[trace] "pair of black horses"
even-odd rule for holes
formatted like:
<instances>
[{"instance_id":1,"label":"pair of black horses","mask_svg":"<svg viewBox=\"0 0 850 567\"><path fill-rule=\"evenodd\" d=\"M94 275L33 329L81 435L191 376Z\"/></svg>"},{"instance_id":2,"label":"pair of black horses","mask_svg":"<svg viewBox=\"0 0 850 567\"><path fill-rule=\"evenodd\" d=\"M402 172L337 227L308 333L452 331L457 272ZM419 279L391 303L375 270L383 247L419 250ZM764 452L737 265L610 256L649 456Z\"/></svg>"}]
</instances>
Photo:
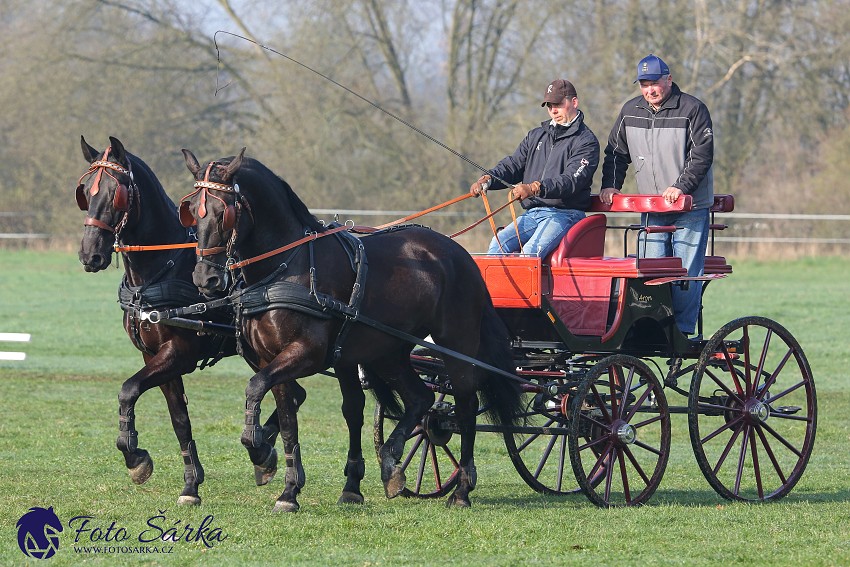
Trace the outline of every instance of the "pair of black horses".
<instances>
[{"instance_id":1,"label":"pair of black horses","mask_svg":"<svg viewBox=\"0 0 850 567\"><path fill-rule=\"evenodd\" d=\"M125 275L120 292L126 331L144 358L145 366L123 384L119 397L119 435L117 443L134 482L143 483L154 471L149 453L139 446L133 406L145 391L158 386L164 393L183 458L185 486L177 502L198 505L203 473L189 420L182 377L206 361L239 352L256 372L246 387L245 426L241 439L255 467L256 484L267 484L277 471L275 440L280 432L286 461L285 486L274 507L279 511L298 511L297 497L305 481L299 448L297 410L307 395L296 380L333 368L343 397L342 412L350 433L341 503L363 503L360 484L366 470L360 441L365 399L357 369L362 367L380 403L399 412L397 425L378 452L386 497L401 495L406 483L401 460L405 443L435 399L411 364L412 342L404 337L431 337L435 344L463 355L443 357L454 395L461 438L458 483L447 504L466 507L476 482L473 452L480 395L491 421L508 426L516 423L521 404L519 384L468 362L470 357L508 373L513 371L509 336L493 305L479 270L467 252L450 238L422 227L380 231L358 238L341 229L322 225L282 178L245 153L201 164L188 149L182 152L194 180L193 190L181 202L179 211L145 162L126 151L120 140L110 136L110 146L101 153L81 138L82 153L90 165L77 186L78 205L87 212L79 256L86 271L95 272L108 267L116 243L124 249ZM237 339L151 322L144 310L186 306L235 295ZM260 403L271 389L277 410L260 426ZM198 248L158 248L192 242L187 226L192 224ZM241 272L240 288L229 285L236 266Z\"/></svg>"}]
</instances>

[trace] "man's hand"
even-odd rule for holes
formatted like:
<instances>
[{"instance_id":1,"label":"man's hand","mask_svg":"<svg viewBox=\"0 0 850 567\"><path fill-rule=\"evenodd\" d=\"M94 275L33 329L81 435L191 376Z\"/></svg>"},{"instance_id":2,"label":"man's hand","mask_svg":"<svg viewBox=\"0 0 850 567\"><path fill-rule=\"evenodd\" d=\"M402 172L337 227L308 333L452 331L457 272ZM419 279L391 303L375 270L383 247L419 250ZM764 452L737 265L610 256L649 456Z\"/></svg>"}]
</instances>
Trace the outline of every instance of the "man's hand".
<instances>
[{"instance_id":1,"label":"man's hand","mask_svg":"<svg viewBox=\"0 0 850 567\"><path fill-rule=\"evenodd\" d=\"M518 184L513 187L512 191L513 197L519 200L523 200L533 196L537 196L540 191L540 181L536 181L527 184L525 183Z\"/></svg>"},{"instance_id":2,"label":"man's hand","mask_svg":"<svg viewBox=\"0 0 850 567\"><path fill-rule=\"evenodd\" d=\"M489 187L491 183L491 175L485 174L480 177L476 182L471 185L469 190L470 194L476 197L485 192Z\"/></svg>"},{"instance_id":3,"label":"man's hand","mask_svg":"<svg viewBox=\"0 0 850 567\"><path fill-rule=\"evenodd\" d=\"M600 199L603 203L607 205L611 205L613 201L613 195L621 192L615 188L611 187L606 188L602 188L600 192Z\"/></svg>"},{"instance_id":4,"label":"man's hand","mask_svg":"<svg viewBox=\"0 0 850 567\"><path fill-rule=\"evenodd\" d=\"M683 193L681 189L671 186L666 189L662 194L665 201L670 204L674 203Z\"/></svg>"}]
</instances>

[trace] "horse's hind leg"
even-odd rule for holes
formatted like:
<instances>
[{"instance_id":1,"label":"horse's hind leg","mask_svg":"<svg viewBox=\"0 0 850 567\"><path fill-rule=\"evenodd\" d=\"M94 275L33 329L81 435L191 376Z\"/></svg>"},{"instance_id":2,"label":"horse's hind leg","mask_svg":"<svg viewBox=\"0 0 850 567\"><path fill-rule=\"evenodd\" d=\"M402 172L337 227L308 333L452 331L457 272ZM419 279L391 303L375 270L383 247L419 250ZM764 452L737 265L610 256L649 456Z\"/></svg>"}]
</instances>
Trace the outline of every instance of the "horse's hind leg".
<instances>
[{"instance_id":1,"label":"horse's hind leg","mask_svg":"<svg viewBox=\"0 0 850 567\"><path fill-rule=\"evenodd\" d=\"M192 436L192 430L187 407L188 401L185 394L182 377L159 386L166 399L173 427L179 443L184 464L184 478L185 486L178 499L178 505L199 505L201 501L198 490L199 485L204 481L204 470L199 460L195 441Z\"/></svg>"},{"instance_id":2,"label":"horse's hind leg","mask_svg":"<svg viewBox=\"0 0 850 567\"><path fill-rule=\"evenodd\" d=\"M458 484L454 492L448 498L446 505L466 508L472 505L468 494L475 488L477 477L473 456L476 433L475 423L479 405L478 399L474 391L466 392L459 388L455 392L455 409L457 417L461 441L460 452Z\"/></svg>"},{"instance_id":3,"label":"horse's hind leg","mask_svg":"<svg viewBox=\"0 0 850 567\"><path fill-rule=\"evenodd\" d=\"M365 474L365 463L362 452L361 434L364 421L365 395L361 386L356 367L348 367L342 368L336 367L335 371L342 396L342 412L347 425L349 437L349 445L344 473L346 482L338 503L343 504L351 503L356 504L362 504L364 499L360 489L360 484Z\"/></svg>"}]
</instances>

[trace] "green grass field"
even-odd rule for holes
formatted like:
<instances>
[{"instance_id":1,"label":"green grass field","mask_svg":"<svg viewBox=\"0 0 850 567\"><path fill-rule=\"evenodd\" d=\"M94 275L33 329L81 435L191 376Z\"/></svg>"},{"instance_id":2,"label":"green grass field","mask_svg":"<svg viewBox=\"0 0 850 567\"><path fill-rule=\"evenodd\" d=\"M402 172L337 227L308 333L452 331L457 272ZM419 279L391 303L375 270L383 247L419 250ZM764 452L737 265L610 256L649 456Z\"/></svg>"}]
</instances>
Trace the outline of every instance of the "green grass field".
<instances>
[{"instance_id":1,"label":"green grass field","mask_svg":"<svg viewBox=\"0 0 850 567\"><path fill-rule=\"evenodd\" d=\"M777 503L754 505L726 502L711 490L693 459L685 416L673 416L673 452L660 488L646 507L602 511L580 496L561 498L539 495L526 486L511 465L500 436L479 434L476 457L479 479L471 510L446 509L443 500L385 499L372 449L371 398L362 442L368 450L363 507L341 507L336 504L342 486L346 444L339 392L331 378L317 376L303 381L309 396L299 415L307 480L298 514L273 514L271 508L282 487L281 473L269 486L255 487L250 463L239 441L243 419L244 389L250 371L241 360L231 359L186 378L189 409L207 481L201 486L202 507L177 507L176 500L182 485L182 462L162 396L153 390L142 397L136 408L140 445L150 451L156 466L153 477L143 486L132 485L114 441L117 434L117 396L121 383L141 366L141 357L124 334L116 294L122 270L112 268L101 274L85 274L73 253L0 251L0 332L31 332L29 344L0 343L0 350L27 350L27 360L0 364L0 565L35 564L18 549L16 521L31 507L52 507L65 526L57 553L44 565L108 564L195 565L571 565L850 565L850 385L846 376L850 361L846 299L850 294L850 261L836 258L808 259L785 263L737 262L732 277L710 285L705 302L707 334L740 315L760 315L777 320L795 335L810 361L817 387L820 419L814 453L802 480L787 498ZM168 542L172 553L131 553L142 535L205 523L217 536L211 549L197 541ZM88 531L76 533L67 522L77 516L89 516ZM74 550L80 546L113 548L106 554ZM264 405L264 417L273 406L269 398Z\"/></svg>"}]
</instances>

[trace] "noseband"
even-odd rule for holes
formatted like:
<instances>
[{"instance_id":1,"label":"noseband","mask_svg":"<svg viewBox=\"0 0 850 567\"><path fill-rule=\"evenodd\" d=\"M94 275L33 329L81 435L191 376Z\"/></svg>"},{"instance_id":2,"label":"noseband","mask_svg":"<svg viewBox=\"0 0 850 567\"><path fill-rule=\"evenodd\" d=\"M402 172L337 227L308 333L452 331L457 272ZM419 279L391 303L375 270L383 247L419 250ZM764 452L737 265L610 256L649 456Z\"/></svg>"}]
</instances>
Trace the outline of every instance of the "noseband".
<instances>
[{"instance_id":1,"label":"noseband","mask_svg":"<svg viewBox=\"0 0 850 567\"><path fill-rule=\"evenodd\" d=\"M127 222L132 202L138 198L138 192L134 180L132 170L107 159L112 147L108 147L104 153L103 159L92 162L89 169L80 177L76 191L76 198L79 208L84 211L88 211L88 202L85 195L85 188L83 179L90 175L95 173L95 178L89 192L92 197L100 192L100 182L104 173L115 181L116 185L115 194L113 198L113 208L124 213L118 224L114 227L98 219L87 215L83 226L94 226L115 234L117 239L119 233ZM125 175L130 179L129 187L119 181L112 171Z\"/></svg>"}]
</instances>

